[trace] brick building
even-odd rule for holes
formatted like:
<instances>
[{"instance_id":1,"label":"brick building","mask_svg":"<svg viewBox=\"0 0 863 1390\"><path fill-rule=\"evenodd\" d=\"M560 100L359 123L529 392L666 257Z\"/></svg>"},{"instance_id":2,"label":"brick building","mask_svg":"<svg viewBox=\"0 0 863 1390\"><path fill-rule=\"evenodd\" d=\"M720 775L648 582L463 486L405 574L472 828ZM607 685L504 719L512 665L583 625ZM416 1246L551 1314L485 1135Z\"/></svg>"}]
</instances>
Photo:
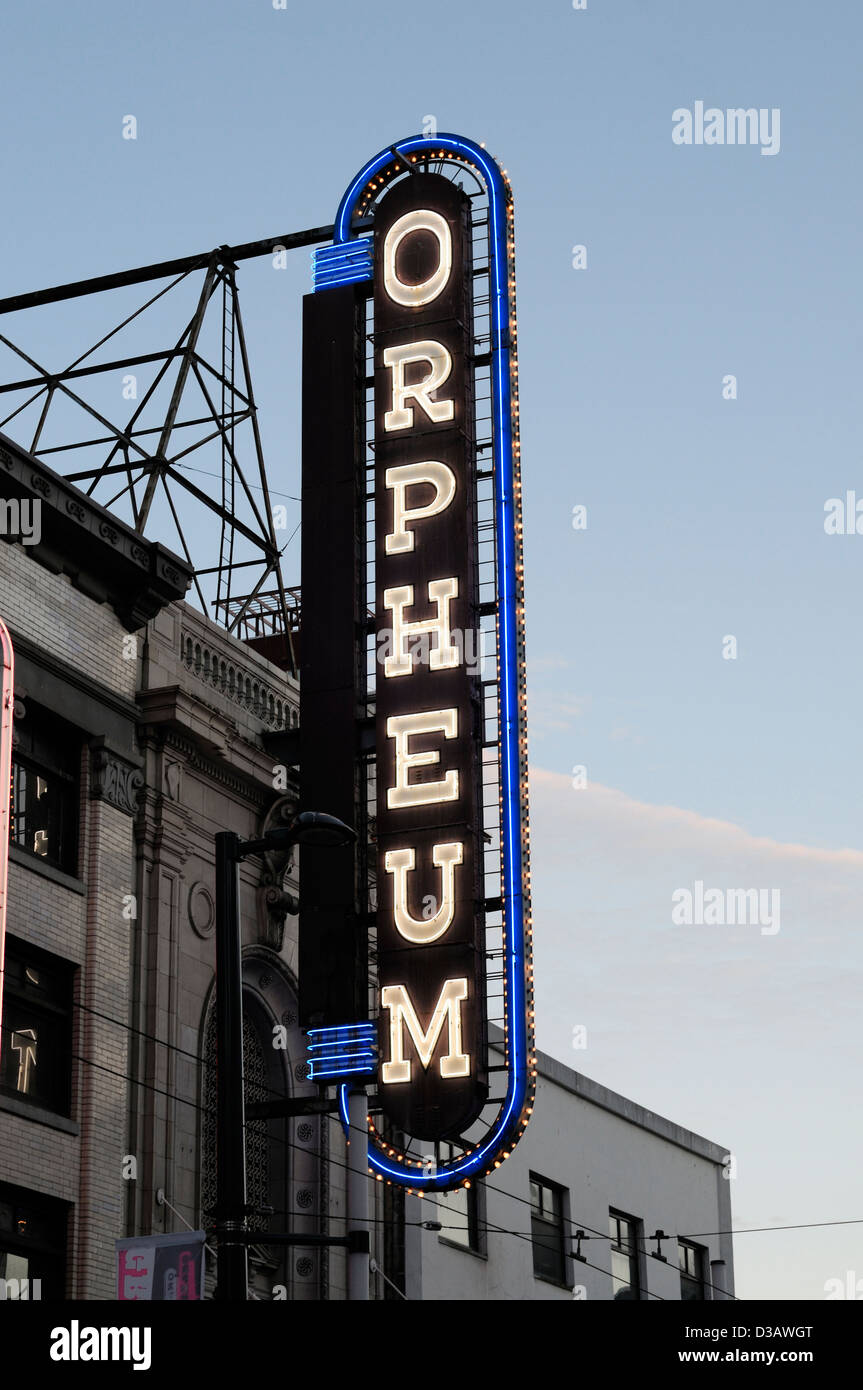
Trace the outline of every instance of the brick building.
<instances>
[{"instance_id":1,"label":"brick building","mask_svg":"<svg viewBox=\"0 0 863 1390\"><path fill-rule=\"evenodd\" d=\"M296 803L280 743L298 721L298 689L291 677L183 602L191 571L160 545L149 543L4 436L0 441L0 496L38 507L40 525L26 543L9 533L0 547L0 605L16 653L13 807L0 1121L0 1277L42 1279L42 1297L113 1298L115 1238L200 1227L215 1196L214 939L213 835L229 827L247 838L262 833ZM282 883L288 863L251 859L242 869L246 1086L250 1102L309 1091L304 1045L297 1027L296 920ZM255 1224L313 1229L343 1209L339 1159L330 1180L329 1142L344 1148L339 1123L317 1118L250 1122L247 1138L250 1202L274 1210ZM337 1257L302 1252L292 1260L261 1245L251 1249L252 1285L266 1298L277 1284L287 1297L318 1297L345 1282ZM287 1046L272 1046L276 1026Z\"/></svg>"},{"instance_id":2,"label":"brick building","mask_svg":"<svg viewBox=\"0 0 863 1390\"><path fill-rule=\"evenodd\" d=\"M15 646L15 715L0 1127L0 1235L7 1277L41 1277L43 1296L111 1297L111 1252L123 1215L124 1190L106 1160L126 1130L130 1057L127 1024L136 872L135 813L143 766L137 743L138 643L151 616L185 592L189 574L162 546L149 544L5 438L0 441L1 496L34 506L41 521L29 543L0 545L0 604Z\"/></svg>"}]
</instances>

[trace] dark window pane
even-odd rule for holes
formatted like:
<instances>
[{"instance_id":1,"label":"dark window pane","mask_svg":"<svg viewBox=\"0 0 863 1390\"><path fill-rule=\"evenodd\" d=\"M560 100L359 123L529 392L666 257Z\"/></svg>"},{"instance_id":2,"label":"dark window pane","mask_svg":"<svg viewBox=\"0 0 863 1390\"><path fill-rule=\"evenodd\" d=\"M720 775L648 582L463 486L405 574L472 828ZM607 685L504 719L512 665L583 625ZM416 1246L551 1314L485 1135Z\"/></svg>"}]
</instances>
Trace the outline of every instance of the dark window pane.
<instances>
[{"instance_id":1,"label":"dark window pane","mask_svg":"<svg viewBox=\"0 0 863 1390\"><path fill-rule=\"evenodd\" d=\"M534 1274L565 1284L567 1276L564 1227L562 1212L562 1190L543 1181L532 1174L530 1179L531 1199L531 1222Z\"/></svg>"},{"instance_id":2,"label":"dark window pane","mask_svg":"<svg viewBox=\"0 0 863 1390\"><path fill-rule=\"evenodd\" d=\"M71 725L29 704L26 716L14 722L13 734L10 841L20 848L67 872L77 872L77 802L81 736Z\"/></svg>"},{"instance_id":3,"label":"dark window pane","mask_svg":"<svg viewBox=\"0 0 863 1390\"><path fill-rule=\"evenodd\" d=\"M562 1232L552 1224L534 1216L531 1223L532 1227L534 1273L562 1282L564 1278L564 1256L562 1246Z\"/></svg>"},{"instance_id":4,"label":"dark window pane","mask_svg":"<svg viewBox=\"0 0 863 1390\"><path fill-rule=\"evenodd\" d=\"M9 938L6 949L6 974L2 1024L2 1047L0 1051L0 1088L6 1094L62 1114L70 1113L72 969L56 966Z\"/></svg>"},{"instance_id":5,"label":"dark window pane","mask_svg":"<svg viewBox=\"0 0 863 1390\"><path fill-rule=\"evenodd\" d=\"M611 1238L611 1254L612 1296L614 1300L638 1300L640 1296L639 1263L639 1253L637 1247L637 1223L632 1219L611 1211L609 1218L609 1231Z\"/></svg>"},{"instance_id":6,"label":"dark window pane","mask_svg":"<svg viewBox=\"0 0 863 1390\"><path fill-rule=\"evenodd\" d=\"M637 1292L633 1285L632 1276L631 1259L628 1254L612 1248L611 1260L613 1291L613 1296L615 1300L633 1299L637 1297Z\"/></svg>"},{"instance_id":7,"label":"dark window pane","mask_svg":"<svg viewBox=\"0 0 863 1390\"><path fill-rule=\"evenodd\" d=\"M64 1296L67 1207L57 1200L2 1184L0 1188L0 1276L9 1280L30 1280L30 1285L7 1288L7 1297L52 1299L59 1300ZM41 1288L32 1287L35 1280L40 1280Z\"/></svg>"},{"instance_id":8,"label":"dark window pane","mask_svg":"<svg viewBox=\"0 0 863 1390\"><path fill-rule=\"evenodd\" d=\"M704 1299L704 1251L702 1247L679 1242L679 1266L681 1273L681 1299L685 1301L696 1301Z\"/></svg>"}]
</instances>

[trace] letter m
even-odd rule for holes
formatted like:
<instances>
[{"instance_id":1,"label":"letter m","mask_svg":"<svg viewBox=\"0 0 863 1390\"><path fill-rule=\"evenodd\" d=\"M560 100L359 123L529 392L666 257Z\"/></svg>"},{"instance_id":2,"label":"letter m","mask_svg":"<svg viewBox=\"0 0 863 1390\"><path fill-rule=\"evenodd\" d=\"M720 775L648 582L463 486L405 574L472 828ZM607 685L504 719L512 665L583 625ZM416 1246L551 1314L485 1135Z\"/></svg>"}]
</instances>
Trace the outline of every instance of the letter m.
<instances>
[{"instance_id":1,"label":"letter m","mask_svg":"<svg viewBox=\"0 0 863 1390\"><path fill-rule=\"evenodd\" d=\"M448 1031L447 1051L440 1059L440 1074L443 1079L469 1076L471 1059L462 1050L461 1002L467 998L468 983L466 978L448 980L444 983L427 1031L423 1030L405 985L384 986L381 992L381 1007L390 1011L390 1060L381 1065L381 1081L386 1084L411 1081L412 1062L404 1056L404 1033L406 1028L424 1069L428 1068L446 1019Z\"/></svg>"},{"instance_id":2,"label":"letter m","mask_svg":"<svg viewBox=\"0 0 863 1390\"><path fill-rule=\"evenodd\" d=\"M102 1360L129 1360L131 1356L131 1330L126 1328L102 1327L100 1331L100 1352Z\"/></svg>"},{"instance_id":3,"label":"letter m","mask_svg":"<svg viewBox=\"0 0 863 1390\"><path fill-rule=\"evenodd\" d=\"M726 137L726 144L747 144L746 130L748 126L748 144L758 144L759 114L756 108L736 108L727 110Z\"/></svg>"},{"instance_id":4,"label":"letter m","mask_svg":"<svg viewBox=\"0 0 863 1390\"><path fill-rule=\"evenodd\" d=\"M727 894L727 921L729 925L738 925L757 924L759 920L759 902L757 890L750 890L728 889Z\"/></svg>"}]
</instances>

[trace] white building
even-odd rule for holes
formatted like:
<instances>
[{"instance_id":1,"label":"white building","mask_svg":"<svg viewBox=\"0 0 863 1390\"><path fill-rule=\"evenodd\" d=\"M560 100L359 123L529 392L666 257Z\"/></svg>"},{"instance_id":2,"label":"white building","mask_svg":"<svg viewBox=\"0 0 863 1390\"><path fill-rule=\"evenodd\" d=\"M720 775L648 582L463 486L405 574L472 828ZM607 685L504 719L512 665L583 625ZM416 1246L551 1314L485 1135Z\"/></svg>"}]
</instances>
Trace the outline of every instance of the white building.
<instances>
[{"instance_id":1,"label":"white building","mask_svg":"<svg viewBox=\"0 0 863 1390\"><path fill-rule=\"evenodd\" d=\"M660 1117L540 1052L537 1096L532 1120L521 1142L493 1177L471 1189L432 1198L405 1198L405 1289L408 1299L491 1300L715 1299L734 1292L728 1150ZM657 1229L667 1234L658 1244L664 1260L655 1259ZM584 1260L573 1259L579 1248Z\"/></svg>"}]
</instances>

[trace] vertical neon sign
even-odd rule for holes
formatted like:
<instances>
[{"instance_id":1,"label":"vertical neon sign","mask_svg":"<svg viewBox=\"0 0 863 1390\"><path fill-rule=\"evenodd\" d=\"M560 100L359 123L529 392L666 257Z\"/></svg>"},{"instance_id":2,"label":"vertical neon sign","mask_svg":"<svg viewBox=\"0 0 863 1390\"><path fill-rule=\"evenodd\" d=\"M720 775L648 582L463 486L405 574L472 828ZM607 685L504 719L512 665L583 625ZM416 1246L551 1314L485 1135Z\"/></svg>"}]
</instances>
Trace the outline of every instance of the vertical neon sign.
<instances>
[{"instance_id":1,"label":"vertical neon sign","mask_svg":"<svg viewBox=\"0 0 863 1390\"><path fill-rule=\"evenodd\" d=\"M479 647L479 593L474 499L476 484L471 379L472 272L470 199L438 173L403 179L382 202L375 216L374 287L377 861L377 937L381 1107L391 1123L416 1138L432 1140L466 1132L487 1100L481 848L482 832L476 737L482 723L482 698L475 655Z\"/></svg>"},{"instance_id":2,"label":"vertical neon sign","mask_svg":"<svg viewBox=\"0 0 863 1390\"><path fill-rule=\"evenodd\" d=\"M388 312L379 285L387 271L393 284L403 279L404 309L423 309L434 291L444 294L458 251L446 242L432 184L438 176L468 171L487 200L489 350L483 359L490 376L497 676L496 731L500 795L500 887L506 1092L493 1119L467 1128L463 1154L435 1167L371 1129L370 1164L377 1177L421 1191L456 1187L489 1172L508 1156L532 1114L535 1075L530 915L523 581L512 194L506 175L482 147L460 136L442 134L399 141L368 161L348 188L337 212L334 245L315 253L315 292L375 279L376 565L407 552L412 531L417 569L378 588L377 631L386 607L392 639L390 685L413 680L414 668L398 638L423 638L440 663L423 671L428 691L433 677L448 675L461 573L450 552L419 559L423 521L457 504L458 468L435 441L448 427L448 401L457 413L462 389L448 336L448 304L425 322L417 314L415 336L378 344L379 319ZM464 880L464 830L470 816L456 815L449 834L442 825L406 825L402 843L383 844L378 875L378 931L382 905L416 961L438 932L441 942L459 910L456 885ZM428 1072L437 1069L432 1092L463 1085L465 1065L482 1067L481 1047L473 1055L457 1025L471 989L469 972L448 968L427 973L425 1007L409 1018L410 989L399 994L381 977L382 1063L411 1064L410 1079L426 1085L412 1137L441 1133L428 1119ZM454 752L461 728L457 691L453 699L388 716L382 728L377 709L379 791L427 786L430 805L459 789L465 766ZM407 448L405 460L382 459L379 368L389 368L386 416L397 429L408 421L429 448ZM422 862L435 910L420 923L409 883ZM478 369L472 322L463 389L470 395ZM470 767L480 763L483 734L481 720L471 733ZM432 713L439 719L436 730L403 723L417 713L428 722ZM475 824L471 849L477 860L483 855L482 825ZM388 677L376 666L378 702ZM400 245L409 252L413 231L414 257L399 262ZM381 502L390 530L380 526ZM342 1089L342 1115L346 1119L346 1089ZM379 1095L389 1083L379 1075ZM424 735L411 743L413 727ZM394 1036L402 1051L393 1057Z\"/></svg>"}]
</instances>

